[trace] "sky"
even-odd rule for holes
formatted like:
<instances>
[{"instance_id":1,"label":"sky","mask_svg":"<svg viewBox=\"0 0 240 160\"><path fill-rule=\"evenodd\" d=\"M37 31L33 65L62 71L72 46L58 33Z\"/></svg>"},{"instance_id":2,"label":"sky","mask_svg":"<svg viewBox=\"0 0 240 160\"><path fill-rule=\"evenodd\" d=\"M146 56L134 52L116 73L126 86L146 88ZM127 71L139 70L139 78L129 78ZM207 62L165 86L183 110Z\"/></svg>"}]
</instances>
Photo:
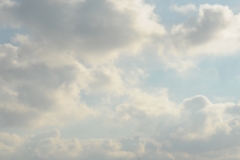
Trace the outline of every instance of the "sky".
<instances>
[{"instance_id":1,"label":"sky","mask_svg":"<svg viewBox=\"0 0 240 160\"><path fill-rule=\"evenodd\" d=\"M0 160L7 160L121 160L240 160L240 99L240 6L237 0L228 1L218 0L181 0L177 1L155 0L0 0Z\"/></svg>"}]
</instances>

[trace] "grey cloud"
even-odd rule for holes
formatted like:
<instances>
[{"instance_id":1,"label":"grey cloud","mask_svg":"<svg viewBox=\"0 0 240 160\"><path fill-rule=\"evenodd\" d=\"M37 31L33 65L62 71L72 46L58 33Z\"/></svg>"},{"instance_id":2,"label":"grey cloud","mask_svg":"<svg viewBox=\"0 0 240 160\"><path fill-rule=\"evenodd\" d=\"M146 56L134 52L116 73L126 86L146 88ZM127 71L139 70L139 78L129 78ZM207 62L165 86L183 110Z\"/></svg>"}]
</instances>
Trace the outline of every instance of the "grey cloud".
<instances>
[{"instance_id":1,"label":"grey cloud","mask_svg":"<svg viewBox=\"0 0 240 160\"><path fill-rule=\"evenodd\" d=\"M200 110L208 105L212 104L211 103L206 97L202 96L197 96L193 97L194 98L184 100L183 104L182 104L185 109L193 111L197 111Z\"/></svg>"},{"instance_id":2,"label":"grey cloud","mask_svg":"<svg viewBox=\"0 0 240 160\"><path fill-rule=\"evenodd\" d=\"M122 115L124 120L123 124L132 124L133 128L132 132L134 132L143 136L151 137L154 143L159 144L154 147L149 147L156 151L156 147L164 153L169 153L170 157L174 157L178 159L190 159L197 158L201 160L208 159L207 155L214 155L215 158L223 159L227 159L231 157L230 155L226 155L227 152L239 148L238 133L239 135L239 119L237 114L229 116L228 110L235 106L233 103L218 104L214 104L205 97L203 96L196 96L185 100L179 106L175 106L178 112L174 113L162 114L157 115L151 114L147 114L148 110L142 110L140 106L133 106L137 104L132 103L132 107L120 106L121 110L117 110L118 114ZM237 153L232 156L237 158ZM185 158L184 153L189 156ZM134 98L138 98L137 94ZM144 157L148 157L147 153ZM217 155L213 153L219 153ZM160 106L161 103L157 104ZM125 115L127 112L128 116ZM127 120L124 118L128 117ZM153 155L157 152L153 153Z\"/></svg>"},{"instance_id":3,"label":"grey cloud","mask_svg":"<svg viewBox=\"0 0 240 160\"><path fill-rule=\"evenodd\" d=\"M35 140L33 141L37 141L47 138L60 138L60 134L59 130L56 129L51 131L46 131L34 136L34 137L31 138Z\"/></svg>"},{"instance_id":4,"label":"grey cloud","mask_svg":"<svg viewBox=\"0 0 240 160\"><path fill-rule=\"evenodd\" d=\"M0 96L1 102L0 109L1 127L28 127L26 126L34 127L44 122L55 117L45 117L44 115L53 111L57 114L66 108L71 103L71 107L67 109L74 109L78 116L84 115L86 107L83 103L81 104L80 100L75 100L74 96L79 98L80 88L84 87L84 76L79 82L79 74L83 73L84 69L75 64L67 65L61 65L57 67L52 67L45 63L40 61L38 62L27 62L23 59L18 58L18 48L14 47L11 45L2 45L0 49L1 56L0 59L0 75L1 91ZM62 99L61 95L65 97L65 102L59 103ZM76 88L78 92L74 92ZM87 79L86 74L85 79Z\"/></svg>"},{"instance_id":5,"label":"grey cloud","mask_svg":"<svg viewBox=\"0 0 240 160\"><path fill-rule=\"evenodd\" d=\"M17 35L13 38L13 42L17 47L5 44L1 46L1 67L0 72L2 88L1 99L2 100L1 109L2 127L20 127L44 125L49 121L52 123L59 123L58 117L65 117L63 121L67 122L66 117L80 117L90 110L81 99L80 95L83 90L92 93L96 91L104 92L121 93L123 89L123 85L118 69L100 68L87 68L79 62L87 57L91 57L95 61L108 60L108 57L112 58L124 51L140 48L156 33L160 38L165 31L162 26L158 23L152 7L139 0L134 2L123 1L110 1L100 0L76 1L69 3L65 1L35 1L24 0L22 1L17 1L11 5L3 5L1 10L9 21L4 21L6 25L13 26L19 26L26 31L30 35ZM146 17L139 17L141 12L145 13Z\"/></svg>"},{"instance_id":6,"label":"grey cloud","mask_svg":"<svg viewBox=\"0 0 240 160\"><path fill-rule=\"evenodd\" d=\"M213 7L209 6L201 6L203 7L200 7L199 15L200 13L199 19L198 19L196 24L189 25L197 27L192 29L194 30L191 32L190 30L190 34L186 37L189 41L189 43L193 43L191 44L196 45L203 43L207 43L210 40L215 37L216 34L227 26L229 22L229 17L233 16L233 13L226 7L217 6Z\"/></svg>"},{"instance_id":7,"label":"grey cloud","mask_svg":"<svg viewBox=\"0 0 240 160\"><path fill-rule=\"evenodd\" d=\"M7 153L0 152L5 160L9 160L18 158L42 160L46 159L69 160L81 159L85 160L92 159L112 160L137 159L167 160L182 159L197 159L202 160L214 157L223 160L239 157L236 153L230 156L226 153L239 149L239 143L238 136L240 132L240 124L238 107L234 104L229 103L223 104L215 104L211 102L204 96L197 96L184 100L179 106L169 100L166 90L152 93L143 92L140 88L129 87L123 76L122 71L113 66L95 64L95 62L103 60L105 62L123 52L135 52L151 42L157 45L165 32L164 28L159 23L152 7L139 0L131 2L127 0L119 1L90 0L67 3L66 1L24 0L17 4L11 5L5 5L7 1L0 1L1 13L10 19L6 20L0 16L0 21L12 26L17 25L27 30L29 36L17 35L12 39L15 46L8 44L0 45L0 119L2 128L46 127L53 125L60 126L72 120L76 120L88 115L92 115L94 126L104 122L109 127L122 127L124 132L134 135L118 139L93 139L89 140L67 139L61 138L60 132L56 130L42 133L38 135L22 137L5 133L0 134L0 149ZM172 48L186 50L204 46L218 39L222 32L232 31L233 20L238 18L229 8L218 5L204 5L200 7L198 18L190 20L176 27L169 38L172 45L167 50ZM83 92L92 95L98 94L96 99L102 102L96 103L95 109L89 108L85 103L81 96ZM94 120L98 115L101 115L101 121ZM92 65L84 60L90 57ZM110 98L104 101L100 94ZM99 125L97 129L101 129L105 125ZM16 143L10 140L11 136Z\"/></svg>"},{"instance_id":8,"label":"grey cloud","mask_svg":"<svg viewBox=\"0 0 240 160\"><path fill-rule=\"evenodd\" d=\"M235 105L235 106L230 107L232 108L228 108L227 107L226 112L233 115L240 115L240 106L239 105Z\"/></svg>"},{"instance_id":9,"label":"grey cloud","mask_svg":"<svg viewBox=\"0 0 240 160\"><path fill-rule=\"evenodd\" d=\"M77 1L73 3L61 3L57 1L36 1L24 0L9 9L7 13L12 17L29 32L39 47L44 47L51 48L58 52L67 52L75 55L79 59L92 57L91 59L115 56L120 52L130 50L132 51L142 47L147 41L151 41L157 37L160 39L165 32L162 26L158 23L150 6L139 0L135 2L128 2L97 0ZM147 17L140 17L140 12L144 12ZM122 4L122 8L118 7ZM129 8L127 3L129 3Z\"/></svg>"},{"instance_id":10,"label":"grey cloud","mask_svg":"<svg viewBox=\"0 0 240 160\"><path fill-rule=\"evenodd\" d=\"M183 72L190 68L194 68L199 60L199 56L218 56L234 54L238 52L240 48L239 43L239 38L240 36L239 31L240 27L239 22L240 19L239 14L235 14L229 7L217 4L212 5L208 4L204 4L199 7L197 14L189 14L186 21L182 23L173 25L170 32L164 42L164 44L160 49L159 53L166 67L173 68L180 72Z\"/></svg>"},{"instance_id":11,"label":"grey cloud","mask_svg":"<svg viewBox=\"0 0 240 160\"><path fill-rule=\"evenodd\" d=\"M149 159L156 160L160 158L165 160L184 159L192 159L207 160L211 156L223 160L233 157L237 157L237 154L227 155L229 151L237 150L239 146L238 136L240 132L240 123L238 116L233 115L229 117L225 116L229 114L226 109L231 108L235 104L215 104L211 102L204 96L197 96L184 100L179 106L175 106L178 112L166 115L166 111L162 110L159 114L155 114L143 109L142 106L134 106L138 100L131 99L132 107L128 108L121 107L122 111L128 109L128 120L120 117L117 122L104 112L105 121L97 123L103 123L110 120L115 126L132 124L131 135L140 135L131 137L127 136L117 139L89 139L85 140L71 139L62 139L58 130L49 131L33 136L25 137L24 144L22 140L16 146L12 143L7 143L0 139L5 145L5 147L12 148L8 155L4 155L10 160L17 156L26 158L26 160L31 159L73 159L102 159L106 160L115 159L121 160L128 159ZM117 111L116 114L122 114L122 112ZM154 99L154 95L151 95L153 99L149 99L150 101ZM142 94L138 95L133 98L137 98ZM160 113L165 111L165 115ZM161 103L163 99L157 103ZM28 148L26 153L25 148ZM159 107L160 110L164 108Z\"/></svg>"},{"instance_id":12,"label":"grey cloud","mask_svg":"<svg viewBox=\"0 0 240 160\"><path fill-rule=\"evenodd\" d=\"M168 43L165 47L167 52L171 54L182 55L193 57L197 55L217 55L228 54L233 52L239 50L238 40L239 36L237 30L239 30L239 15L233 13L229 7L220 5L214 5L204 4L199 7L198 15L189 16L188 20L181 24L176 25L172 28Z\"/></svg>"},{"instance_id":13,"label":"grey cloud","mask_svg":"<svg viewBox=\"0 0 240 160\"><path fill-rule=\"evenodd\" d=\"M44 132L34 136L28 137L18 137L23 139L20 145L16 146L9 144L5 144L10 148L14 148L13 153L4 155L4 154L0 152L1 156L9 160L19 158L27 160L34 159L47 159L51 158L53 160L57 159L60 160L70 159L71 160L83 159L84 160L93 159L110 160L114 159L118 160L131 159L129 160L151 158L149 159L155 160L158 158L162 158L165 160L172 160L170 154L164 153L158 150L158 144L154 143L155 142L145 140L138 137L134 137L115 139L96 139L88 140L68 139L64 139L59 136L59 130L54 130L52 131ZM7 135L12 138L17 135ZM153 149L148 146L154 146Z\"/></svg>"},{"instance_id":14,"label":"grey cloud","mask_svg":"<svg viewBox=\"0 0 240 160\"><path fill-rule=\"evenodd\" d=\"M186 22L178 26L174 29L172 30L173 34L173 40L176 45L177 46L182 44L186 47L189 46L200 45L206 43L207 43L212 40L217 36L220 31L224 30L228 26L233 15L232 11L227 7L225 7L218 5L213 6L209 5L201 5L199 9L199 13L198 17L192 17ZM181 42L180 39L185 40Z\"/></svg>"}]
</instances>

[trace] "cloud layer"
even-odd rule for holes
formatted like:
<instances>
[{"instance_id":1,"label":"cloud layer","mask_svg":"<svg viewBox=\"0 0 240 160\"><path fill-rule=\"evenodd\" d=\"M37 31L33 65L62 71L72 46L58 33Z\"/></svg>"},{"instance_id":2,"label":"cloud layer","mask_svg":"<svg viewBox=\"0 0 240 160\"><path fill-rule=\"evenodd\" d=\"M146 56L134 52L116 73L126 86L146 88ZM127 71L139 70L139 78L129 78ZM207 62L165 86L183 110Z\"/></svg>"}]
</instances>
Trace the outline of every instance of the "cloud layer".
<instances>
[{"instance_id":1,"label":"cloud layer","mask_svg":"<svg viewBox=\"0 0 240 160\"><path fill-rule=\"evenodd\" d=\"M44 132L37 135L23 136L19 136L15 134L1 133L1 157L5 157L5 159L14 159L18 157L25 159L92 159L105 159L152 159L154 160L159 158L168 160L177 159L212 159L212 157L223 160L230 159L236 159L240 157L237 151L239 148L239 142L238 137L240 129L240 121L238 113L234 113L231 111L239 107L232 103L213 104L205 97L201 96L197 96L184 100L179 106L175 107L175 112L168 112L168 108L163 106L171 107L171 102L168 101L164 95L160 95L161 102L165 99L166 104L158 103L155 102L155 113L150 110L144 109L136 102L143 100L141 97L144 93L140 93L129 102L116 108L114 119L108 116L115 125L122 125L126 126L130 124L132 127L131 131L136 136L117 138L119 139L97 139L79 140L75 138L67 139L61 138L60 133L58 130ZM151 103L154 99L159 100L153 94L149 100L145 99L146 104ZM104 111L102 114L106 114Z\"/></svg>"},{"instance_id":2,"label":"cloud layer","mask_svg":"<svg viewBox=\"0 0 240 160\"><path fill-rule=\"evenodd\" d=\"M173 68L179 71L195 66L200 57L215 56L236 54L239 49L239 41L240 17L227 6L204 4L198 7L193 4L182 6L172 5L171 10L182 13L186 16L186 20L169 28L164 27L164 23L160 21L161 17L154 12L154 6L146 3L142 0L48 0L24 0L20 1L0 0L0 20L2 28L10 28L14 30L22 30L24 34L16 33L11 39L11 43L0 44L0 156L5 160L23 159L28 160L34 159L39 160L75 160L79 159L122 160L150 159L175 160L206 160L215 159L220 160L239 159L240 110L238 103L228 102L221 103L212 101L203 95L196 95L185 99L180 103L171 100L168 89L163 86L156 88L143 84L151 71L151 67L142 65L146 61L153 55L164 68ZM83 133L92 129L96 132L89 138L83 138ZM143 63L136 63L133 59L137 59ZM186 13L193 13L189 17ZM104 136L100 135L105 130Z\"/></svg>"}]
</instances>

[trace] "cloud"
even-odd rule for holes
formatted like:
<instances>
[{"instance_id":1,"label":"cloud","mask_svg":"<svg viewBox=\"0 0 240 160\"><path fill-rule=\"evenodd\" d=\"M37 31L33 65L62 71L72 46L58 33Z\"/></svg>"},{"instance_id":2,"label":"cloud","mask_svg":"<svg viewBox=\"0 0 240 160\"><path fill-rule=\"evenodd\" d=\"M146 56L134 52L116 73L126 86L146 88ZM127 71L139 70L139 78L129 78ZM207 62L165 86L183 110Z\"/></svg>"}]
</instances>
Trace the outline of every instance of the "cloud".
<instances>
[{"instance_id":1,"label":"cloud","mask_svg":"<svg viewBox=\"0 0 240 160\"><path fill-rule=\"evenodd\" d=\"M201 5L199 9L198 16L189 18L187 22L174 26L171 31L171 42L173 46L176 50L171 50L177 54L186 54L190 56L203 54L206 55L218 55L234 53L234 51L239 50L238 40L240 35L236 32L239 28L239 15L235 15L227 6L216 5L212 5L204 4L206 5Z\"/></svg>"},{"instance_id":2,"label":"cloud","mask_svg":"<svg viewBox=\"0 0 240 160\"><path fill-rule=\"evenodd\" d=\"M174 4L170 6L170 10L176 12L184 14L186 14L190 12L195 11L197 10L196 6L194 4L190 4L182 6L178 6L177 4Z\"/></svg>"},{"instance_id":3,"label":"cloud","mask_svg":"<svg viewBox=\"0 0 240 160\"><path fill-rule=\"evenodd\" d=\"M137 63L135 67L117 66L115 59L128 54L142 56L140 52L154 51L159 53L161 60L170 62L171 67L183 70L191 66L197 66L191 60L200 55L226 55L239 50L239 15L235 14L226 6L205 4L200 6L196 17L191 17L185 22L174 26L169 34L159 21L159 17L154 13L154 7L140 0L73 0L69 1L65 0L25 0L13 2L6 0L0 0L0 21L9 28L18 27L26 31L24 35L14 34L11 44L0 44L0 123L2 130L0 134L0 156L7 160L19 159L54 160L100 159L104 160L147 159L179 160L188 159L205 160L214 158L219 160L238 159L240 125L239 106L233 103L213 103L205 96L199 95L188 98L179 104L170 100L167 89L163 87L155 92L140 82L150 71ZM61 136L60 129L77 124L75 128L67 132L74 132L80 128L82 133L87 128L92 128L96 131L90 139L76 138L68 138ZM196 10L196 6L191 4L186 6L172 6L173 11L185 13ZM116 127L121 133L97 139L94 136L102 137L98 130L104 130L109 134L113 129L116 134ZM44 128L61 128L32 135L26 134L30 127L35 133ZM118 135L123 133L124 137L111 138ZM78 126L78 123L82 123L84 129ZM15 134L7 133L15 131Z\"/></svg>"},{"instance_id":4,"label":"cloud","mask_svg":"<svg viewBox=\"0 0 240 160\"><path fill-rule=\"evenodd\" d=\"M235 14L229 7L217 4L213 5L207 4L202 4L198 9L196 14L188 14L187 20L181 23L173 25L167 37L164 42L161 46L158 51L163 63L164 63L167 68L173 68L179 72L183 72L191 68L197 67L197 64L200 58L200 57L217 56L224 56L236 54L240 49L239 44L240 35L238 33L240 26L240 21L239 14ZM176 10L180 10L184 11L185 7L172 7Z\"/></svg>"},{"instance_id":5,"label":"cloud","mask_svg":"<svg viewBox=\"0 0 240 160\"><path fill-rule=\"evenodd\" d=\"M17 25L27 30L30 35L22 35L16 34L12 39L13 44L5 44L1 45L1 63L2 67L0 72L3 92L2 94L3 100L1 104L1 112L0 117L2 121L1 125L4 127L36 127L50 125L63 124L75 118L79 119L96 112L89 108L81 97L82 92L89 93L100 93L104 92L118 94L122 94L124 89L123 83L120 74L120 70L113 66L109 67L104 66L100 67L96 62L101 64L101 59L108 62L108 58L126 51L130 52L134 48L141 48L143 44L151 41L153 37L161 37L165 32L163 27L157 23L157 17L153 12L153 7L140 1L129 2L127 1L97 1L93 0L85 1L77 1L70 3L65 3L65 1L31 1L25 0L20 3L5 7L3 11L11 21L6 24L11 25ZM86 63L91 65L87 67Z\"/></svg>"},{"instance_id":6,"label":"cloud","mask_svg":"<svg viewBox=\"0 0 240 160\"><path fill-rule=\"evenodd\" d=\"M151 137L153 141L159 145L162 152L167 153L176 159L207 159L207 157L211 155L216 158L223 159L227 159L231 157L238 157L238 153L229 156L226 152L233 151L239 147L237 137L239 130L239 119L237 114L229 114L229 110L236 105L232 103L224 103L214 104L205 97L203 96L196 96L185 100L178 106L172 106L175 108L175 112L167 112L161 109L160 105L164 104L162 99L158 102L153 102L160 109L162 114L149 114L149 111L153 105L145 103L146 109L142 110L140 105L144 103L136 104L132 103L131 106L122 106L116 111L122 115L124 113L128 115L123 117L124 125L129 125L130 123L132 127L131 133L139 134L143 136ZM171 107L170 103L166 106ZM156 111L152 113L158 113Z\"/></svg>"},{"instance_id":7,"label":"cloud","mask_svg":"<svg viewBox=\"0 0 240 160\"><path fill-rule=\"evenodd\" d=\"M95 63L115 58L121 53L126 52L129 54L140 50L148 43L158 40L160 41L165 33L164 27L158 23L157 15L153 11L153 7L140 0L136 0L131 2L125 0L123 1L101 0L73 1L70 4L65 1L44 1L46 0L36 1L24 0L17 4L7 8L5 13L14 20L13 21L28 31L31 35L31 40L40 48L48 48L47 52L59 54L70 54L79 59Z\"/></svg>"},{"instance_id":8,"label":"cloud","mask_svg":"<svg viewBox=\"0 0 240 160\"><path fill-rule=\"evenodd\" d=\"M123 124L130 123L132 124L134 132L144 134L151 135L160 134L161 139L168 137L175 139L177 139L189 141L203 139L207 139L212 136L218 133L223 133L227 134L231 132L232 129L228 121L229 119L223 119L223 116L227 114L226 109L230 108L235 105L231 103L221 104L212 104L206 97L202 96L196 96L192 98L184 100L179 106L169 100L167 95L162 94L150 95L145 93L139 92L134 92L134 97L130 98L128 102L117 107L116 111L117 115L116 117L119 122L120 119Z\"/></svg>"},{"instance_id":9,"label":"cloud","mask_svg":"<svg viewBox=\"0 0 240 160\"><path fill-rule=\"evenodd\" d=\"M15 148L14 145L5 144L10 148L12 147L16 149L12 154L5 154L1 153L1 157L8 159L15 159L16 157L27 160L34 159L59 159L57 160L64 159L69 159L74 160L79 158L83 160L100 158L101 159L123 159L127 158L132 159L136 156L134 153L127 151L121 149L122 145L120 141L116 140L106 140L102 139L88 140L68 139L64 139L60 138L59 134L60 134L58 130L54 130L52 131L44 132L34 136L22 137L23 141L21 145ZM13 137L16 135L8 135ZM1 133L4 134L6 133Z\"/></svg>"},{"instance_id":10,"label":"cloud","mask_svg":"<svg viewBox=\"0 0 240 160\"><path fill-rule=\"evenodd\" d=\"M16 157L24 159L71 159L93 159L97 157L100 159L116 159L120 160L137 158L142 159L147 158L155 160L160 158L168 160L179 159L200 159L198 160L208 159L209 156L224 160L239 157L238 152L233 152L239 149L238 135L240 132L240 123L239 116L228 111L237 105L230 103L213 103L203 96L196 96L191 98L185 99L179 106L169 100L165 89L154 94L148 94L141 91L136 91L129 94L130 98L126 99L125 103L116 108L114 118L110 115L114 114L105 110L101 110L102 118L98 123L101 130L105 128L102 124L108 122L108 127L121 127L126 130L130 124L131 128L128 132L136 136L129 136L113 139L91 139L81 140L74 138L62 138L59 130L46 131L36 135L21 136L14 134L10 134L2 132L0 135L0 142L2 148L5 152L0 153L5 159L15 159Z\"/></svg>"},{"instance_id":11,"label":"cloud","mask_svg":"<svg viewBox=\"0 0 240 160\"><path fill-rule=\"evenodd\" d=\"M26 35L15 34L12 38L12 44L3 44L0 46L1 60L1 67L0 71L1 81L1 91L0 118L2 127L30 127L35 128L47 125L61 125L75 119L81 118L96 112L89 108L81 97L83 92L91 94L104 92L118 94L122 94L124 89L122 80L120 74L120 70L113 66L109 67L99 65L117 57L121 53L131 53L141 49L146 44L157 39L161 39L165 31L162 25L158 23L157 15L153 13L153 7L140 0L130 2L126 1L107 1L103 0L73 1L57 1L53 0L49 1L34 1L24 0L20 2L6 1L1 1L1 11L4 16L0 19L7 27L18 27L26 31Z\"/></svg>"},{"instance_id":12,"label":"cloud","mask_svg":"<svg viewBox=\"0 0 240 160\"><path fill-rule=\"evenodd\" d=\"M20 60L18 56L20 49L9 44L0 45L0 51L1 55L0 59L1 65L0 73L1 77L0 81L1 85L1 103L0 108L1 112L0 115L2 127L24 127L28 126L33 127L41 126L47 124L57 124L60 119L55 117L64 116L66 118L64 121L73 117L81 117L91 111L87 108L85 104L78 100L81 87L82 89L85 82L81 76L81 83L82 87L79 84L79 77L76 73L84 75L86 69L78 63L52 67L40 61L34 62Z\"/></svg>"}]
</instances>

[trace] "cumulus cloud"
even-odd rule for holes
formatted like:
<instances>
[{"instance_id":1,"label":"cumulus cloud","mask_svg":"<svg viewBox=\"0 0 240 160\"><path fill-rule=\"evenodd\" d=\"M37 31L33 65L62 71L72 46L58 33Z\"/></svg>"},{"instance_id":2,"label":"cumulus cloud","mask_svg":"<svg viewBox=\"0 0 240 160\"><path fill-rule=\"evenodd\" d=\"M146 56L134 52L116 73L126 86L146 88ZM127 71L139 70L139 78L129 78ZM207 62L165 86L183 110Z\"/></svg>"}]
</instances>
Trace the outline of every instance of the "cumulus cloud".
<instances>
[{"instance_id":1,"label":"cumulus cloud","mask_svg":"<svg viewBox=\"0 0 240 160\"><path fill-rule=\"evenodd\" d=\"M240 124L239 105L232 103L214 103L204 96L200 95L185 99L180 105L170 100L167 89L163 87L157 91L153 91L142 84L141 80L148 76L147 69L137 63L135 68L125 67L125 70L117 65L115 60L120 56L139 54L142 50L146 52L152 49L156 53L160 53L160 58L174 68L181 70L195 65L190 58L200 55L223 55L239 50L239 15L233 13L227 6L206 4L199 7L197 16L191 17L185 22L174 26L169 34L159 20L159 16L154 13L154 6L147 4L141 0L45 0L24 0L20 1L0 0L0 22L7 28L18 28L25 30L25 34L15 34L12 38L11 44L0 44L0 124L2 129L0 135L0 157L7 160L20 159L52 160L99 159L106 160L145 159L182 160L188 159L205 160L214 158L219 160L238 159ZM82 122L84 118L95 123L85 124L87 129L90 125L100 129L113 130L118 127L126 134L119 138L89 139L65 138L57 129L32 135L19 133L26 133L30 127L35 133L40 130L53 127L61 128L64 124ZM171 9L184 14L197 10L194 4L183 6L172 5ZM9 129L18 132L14 134L8 133ZM185 61L174 61L176 57Z\"/></svg>"},{"instance_id":2,"label":"cumulus cloud","mask_svg":"<svg viewBox=\"0 0 240 160\"><path fill-rule=\"evenodd\" d=\"M27 35L16 34L12 39L12 44L3 44L0 46L1 58L1 105L1 125L4 127L35 127L66 122L70 119L83 117L93 112L85 103L81 98L81 93L110 92L115 94L119 94L123 92L123 83L120 74L120 70L113 66L111 68L102 66L101 69L93 65L114 59L117 55L123 52L132 53L142 48L145 44L157 39L160 39L165 32L163 26L158 23L158 18L153 12L153 7L140 0L130 2L126 1L107 1L103 0L73 1L32 1L26 0L19 2L5 0L1 2L1 8L2 16L0 20L7 26L12 27L19 27L27 31ZM83 63L91 64L94 67L86 67Z\"/></svg>"},{"instance_id":3,"label":"cumulus cloud","mask_svg":"<svg viewBox=\"0 0 240 160\"><path fill-rule=\"evenodd\" d=\"M121 70L112 65L99 67L98 65L113 59L122 52L132 53L140 49L146 44L154 40L160 40L165 32L163 26L158 23L158 18L153 12L153 6L147 4L140 0L132 1L104 1L106 0L70 1L34 1L25 0L20 2L5 1L1 1L1 10L4 14L2 21L7 25L11 27L19 27L27 31L27 35L16 34L12 39L12 44L3 44L0 46L1 60L1 67L0 71L1 79L1 97L2 101L0 106L1 110L0 118L2 127L37 127L46 125L61 124L75 118L80 118L90 114L95 113L81 98L82 93L93 94L97 93L100 94L104 92L118 94L123 94L124 88L124 84L121 77Z\"/></svg>"},{"instance_id":4,"label":"cumulus cloud","mask_svg":"<svg viewBox=\"0 0 240 160\"><path fill-rule=\"evenodd\" d=\"M239 36L237 30L239 30L239 15L237 14L235 15L227 6L217 5L212 5L204 4L206 5L201 5L199 9L198 16L189 18L185 23L180 24L173 27L171 31L171 42L174 49L172 51L178 54L197 55L201 54L208 55L219 55L232 53L235 51L239 50L238 40Z\"/></svg>"},{"instance_id":5,"label":"cumulus cloud","mask_svg":"<svg viewBox=\"0 0 240 160\"><path fill-rule=\"evenodd\" d=\"M120 160L131 159L151 159L156 160L160 158L168 160L181 159L197 159L201 160L212 159L208 157L213 157L222 160L239 157L238 153L239 145L238 135L240 130L239 116L228 112L229 108L235 107L234 103L213 103L203 96L197 96L186 99L176 107L177 113L159 114L150 113L146 109L144 110L135 103L135 109L131 108L121 107L121 110L127 110L129 119L122 119L123 123L132 123L134 124L131 132L139 136L127 136L114 139L91 139L81 140L74 138L70 139L62 138L59 130L54 130L40 133L36 135L20 136L13 134L1 133L0 141L4 150L9 152L0 153L5 159L13 159L17 157L24 159L73 159L71 160L80 159L116 159ZM161 109L162 101L154 102ZM122 114L118 108L114 114ZM105 116L106 120L111 116ZM118 121L115 125L119 125ZM101 113L106 115L106 112Z\"/></svg>"},{"instance_id":6,"label":"cumulus cloud","mask_svg":"<svg viewBox=\"0 0 240 160\"><path fill-rule=\"evenodd\" d=\"M55 67L48 66L46 63L38 62L24 62L18 59L19 48L6 44L0 46L1 59L0 57L1 65L0 73L1 75L1 114L1 125L6 127L11 126L31 126L49 124L57 122L59 119L54 119L64 113L64 115L67 119L73 116L73 112L77 117L81 117L90 111L85 104L79 101L80 83L78 75L75 73L84 73L86 69L83 66L74 64ZM81 84L84 85L83 78L81 77L83 81ZM53 113L50 116L49 113Z\"/></svg>"},{"instance_id":7,"label":"cumulus cloud","mask_svg":"<svg viewBox=\"0 0 240 160\"><path fill-rule=\"evenodd\" d=\"M74 160L79 158L83 160L100 158L101 159L135 159L136 154L127 149L122 148L123 143L121 143L121 140L116 140L98 139L88 140L68 139L64 139L60 138L60 134L58 130L54 130L52 131L44 132L34 136L20 137L22 140L21 146L18 146L15 148L16 144L7 144L3 142L7 147L15 149L11 154L7 154L1 153L1 157L8 159L15 159L16 157L28 160L33 159L69 159ZM141 145L137 139L136 143L135 141L130 144L136 145L135 149ZM7 135L13 138L16 135ZM7 133L1 133L2 136ZM123 144L127 146L129 144Z\"/></svg>"},{"instance_id":8,"label":"cumulus cloud","mask_svg":"<svg viewBox=\"0 0 240 160\"><path fill-rule=\"evenodd\" d=\"M65 1L36 1L24 0L17 4L7 8L5 12L12 19L13 23L19 25L30 33L32 38L31 40L40 48L47 48L48 52L57 54L62 53L74 55L78 59L88 60L95 63L115 58L119 54L123 52L131 53L140 50L146 44L157 40L160 41L165 33L164 27L158 23L158 18L153 12L153 7L140 0L130 1L120 1L104 0L70 1L73 3L68 3Z\"/></svg>"},{"instance_id":9,"label":"cumulus cloud","mask_svg":"<svg viewBox=\"0 0 240 160\"><path fill-rule=\"evenodd\" d=\"M167 95L158 94L154 95L150 95L145 93L138 93L134 92L134 98L129 99L128 103L123 104L117 107L116 111L118 119L120 118L122 123L132 123L136 132L151 135L159 134L161 139L167 138L177 139L185 141L205 140L214 135L218 133L229 134L232 129L230 123L233 117L228 117L229 111L236 105L232 103L220 104L212 104L206 97L202 96L197 96L184 100L179 106L169 100ZM227 118L223 118L226 116Z\"/></svg>"},{"instance_id":10,"label":"cumulus cloud","mask_svg":"<svg viewBox=\"0 0 240 160\"><path fill-rule=\"evenodd\" d=\"M196 158L201 159L208 159L207 157L211 155L220 159L227 159L230 157L238 157L237 151L233 156L225 154L230 151L239 148L237 137L239 129L239 121L238 114L232 114L231 111L236 105L232 103L219 103L215 104L211 102L204 96L196 96L185 100L178 106L173 105L175 112L164 113L160 106L164 104L163 100L154 103L164 114L149 114L149 111L153 105L144 103L148 109L142 110L139 104L133 104L130 106L121 106L121 110L117 109L117 114L121 115L126 114L124 118L125 124L126 125L130 123L132 127L132 132L136 132L144 137L146 136L152 138L153 141L159 145L162 152L167 153L176 159L192 159ZM168 102L168 107L172 106ZM152 112L157 113L157 111Z\"/></svg>"},{"instance_id":11,"label":"cumulus cloud","mask_svg":"<svg viewBox=\"0 0 240 160\"><path fill-rule=\"evenodd\" d=\"M240 34L239 36L240 21L239 14L235 14L229 7L217 4L213 5L207 4L202 4L196 11L196 13L192 14L189 13L186 21L182 23L173 25L164 43L159 49L159 54L162 60L166 67L173 68L180 72L182 72L195 67L200 57L215 56L223 56L236 54L236 52L240 50L239 43ZM175 10L180 12L185 12L186 8L192 8L185 6L174 6Z\"/></svg>"}]
</instances>

